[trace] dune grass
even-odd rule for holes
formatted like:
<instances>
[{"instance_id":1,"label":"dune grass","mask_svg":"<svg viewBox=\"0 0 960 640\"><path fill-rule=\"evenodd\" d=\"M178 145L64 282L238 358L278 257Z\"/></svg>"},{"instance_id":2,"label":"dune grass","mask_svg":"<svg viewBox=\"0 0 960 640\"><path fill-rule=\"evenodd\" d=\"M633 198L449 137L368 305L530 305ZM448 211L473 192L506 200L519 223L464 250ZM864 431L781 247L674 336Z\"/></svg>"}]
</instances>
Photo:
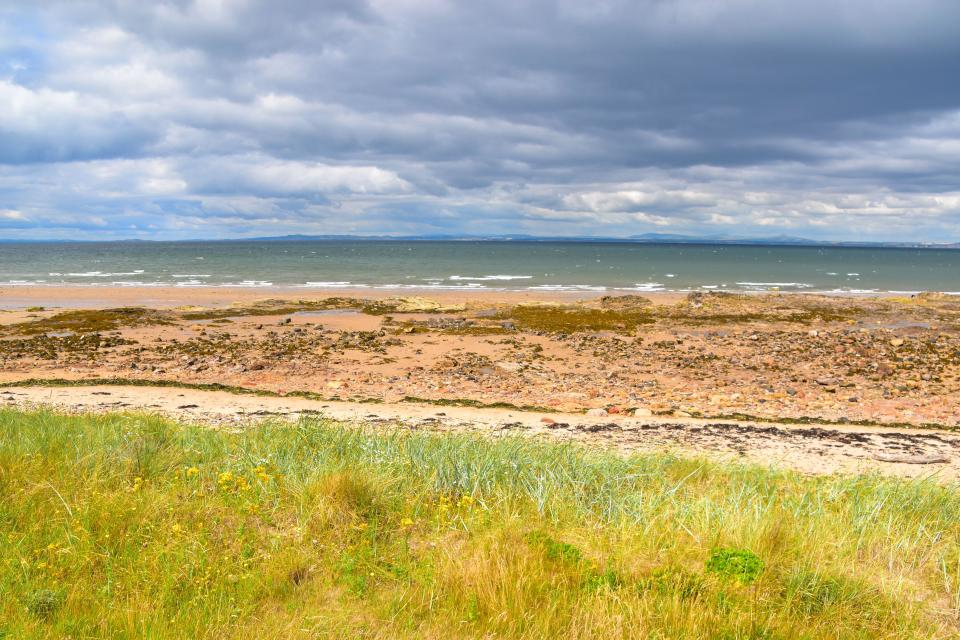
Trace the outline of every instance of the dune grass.
<instances>
[{"instance_id":1,"label":"dune grass","mask_svg":"<svg viewBox=\"0 0 960 640\"><path fill-rule=\"evenodd\" d=\"M758 468L658 456L622 457L574 447L525 440L375 431L314 420L295 424L269 423L239 431L216 430L139 414L81 415L0 410L0 637L15 638L938 638L957 637L960 602L960 493L930 481L907 482L878 478L810 478Z\"/></svg>"}]
</instances>

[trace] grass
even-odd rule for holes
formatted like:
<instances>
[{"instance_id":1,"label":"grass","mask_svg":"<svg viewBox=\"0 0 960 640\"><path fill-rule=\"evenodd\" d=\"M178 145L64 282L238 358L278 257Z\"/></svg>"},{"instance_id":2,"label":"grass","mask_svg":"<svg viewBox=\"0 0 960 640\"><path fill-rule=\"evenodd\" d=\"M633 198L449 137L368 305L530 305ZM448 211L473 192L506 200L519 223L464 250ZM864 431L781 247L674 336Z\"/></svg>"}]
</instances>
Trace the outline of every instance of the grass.
<instances>
[{"instance_id":1,"label":"grass","mask_svg":"<svg viewBox=\"0 0 960 640\"><path fill-rule=\"evenodd\" d=\"M519 439L375 431L323 422L267 423L241 430L216 430L139 414L78 415L0 410L0 637L15 638L937 638L957 637L960 602L960 493L931 481L904 482L876 477L806 477L754 467L713 464L661 455L625 458L586 449Z\"/></svg>"}]
</instances>

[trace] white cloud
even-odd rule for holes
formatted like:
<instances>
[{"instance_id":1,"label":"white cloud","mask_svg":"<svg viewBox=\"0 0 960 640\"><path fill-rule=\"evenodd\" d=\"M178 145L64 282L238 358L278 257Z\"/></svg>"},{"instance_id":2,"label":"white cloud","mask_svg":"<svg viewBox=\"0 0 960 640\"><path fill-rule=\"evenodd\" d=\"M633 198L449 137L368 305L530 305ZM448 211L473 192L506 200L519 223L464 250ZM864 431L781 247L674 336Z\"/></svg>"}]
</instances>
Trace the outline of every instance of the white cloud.
<instances>
[{"instance_id":1,"label":"white cloud","mask_svg":"<svg viewBox=\"0 0 960 640\"><path fill-rule=\"evenodd\" d=\"M960 175L960 89L951 79L960 49L960 5L946 0L871 0L791 2L784 0L708 0L568 2L491 0L483 5L429 0L375 1L243 0L80 0L22 3L0 2L0 54L12 62L0 71L0 202L8 228L56 228L82 235L89 229L199 235L268 234L273 227L291 232L337 226L369 232L426 230L627 235L665 226L687 233L788 229L835 237L960 238L956 175Z\"/></svg>"}]
</instances>

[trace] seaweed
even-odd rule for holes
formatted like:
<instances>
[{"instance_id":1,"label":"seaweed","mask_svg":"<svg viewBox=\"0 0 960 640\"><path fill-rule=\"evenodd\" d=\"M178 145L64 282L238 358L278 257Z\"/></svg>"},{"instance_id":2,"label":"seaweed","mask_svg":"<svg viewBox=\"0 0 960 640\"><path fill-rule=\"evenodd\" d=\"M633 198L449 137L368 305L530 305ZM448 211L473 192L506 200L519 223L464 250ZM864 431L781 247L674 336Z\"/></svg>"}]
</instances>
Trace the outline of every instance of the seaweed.
<instances>
[{"instance_id":1,"label":"seaweed","mask_svg":"<svg viewBox=\"0 0 960 640\"><path fill-rule=\"evenodd\" d=\"M131 327L164 324L169 324L173 321L169 313L138 307L123 307L97 310L80 309L61 312L49 317L14 324L7 327L8 332L19 335L34 335L52 332L92 333L117 330L121 327Z\"/></svg>"}]
</instances>

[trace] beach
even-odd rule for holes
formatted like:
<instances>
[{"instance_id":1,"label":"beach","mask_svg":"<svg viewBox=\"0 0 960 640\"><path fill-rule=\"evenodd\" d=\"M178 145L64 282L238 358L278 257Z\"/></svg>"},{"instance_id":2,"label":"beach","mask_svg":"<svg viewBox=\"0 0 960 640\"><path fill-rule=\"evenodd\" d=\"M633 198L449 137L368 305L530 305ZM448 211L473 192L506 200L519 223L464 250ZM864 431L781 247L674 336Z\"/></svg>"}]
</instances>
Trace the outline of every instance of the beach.
<instances>
[{"instance_id":1,"label":"beach","mask_svg":"<svg viewBox=\"0 0 960 640\"><path fill-rule=\"evenodd\" d=\"M949 432L960 425L960 299L939 293L913 296L778 294L667 293L636 294L510 291L421 291L417 296L365 289L297 290L208 287L45 287L0 288L0 382L10 388L6 402L37 403L53 391L42 385L82 385L57 389L57 406L87 410L94 387L108 383L124 387L124 407L171 411L190 403L217 415L250 414L222 408L205 390L305 399L319 412L325 400L359 408L352 416L395 420L405 412L444 423L446 410L468 411L456 420L459 429L471 421L487 432L518 421L489 411L522 412L521 432L548 437L570 437L625 450L668 448L723 458L736 457L814 472L881 468L903 476L938 471L953 478L957 448ZM877 429L911 429L939 435L943 443L886 441L877 449L869 440ZM841 442L815 431L796 441L796 426L833 430L856 428L859 435ZM193 400L157 403L152 385L176 385ZM584 419L611 429L550 428ZM684 421L713 427L691 432Z\"/></svg>"}]
</instances>

